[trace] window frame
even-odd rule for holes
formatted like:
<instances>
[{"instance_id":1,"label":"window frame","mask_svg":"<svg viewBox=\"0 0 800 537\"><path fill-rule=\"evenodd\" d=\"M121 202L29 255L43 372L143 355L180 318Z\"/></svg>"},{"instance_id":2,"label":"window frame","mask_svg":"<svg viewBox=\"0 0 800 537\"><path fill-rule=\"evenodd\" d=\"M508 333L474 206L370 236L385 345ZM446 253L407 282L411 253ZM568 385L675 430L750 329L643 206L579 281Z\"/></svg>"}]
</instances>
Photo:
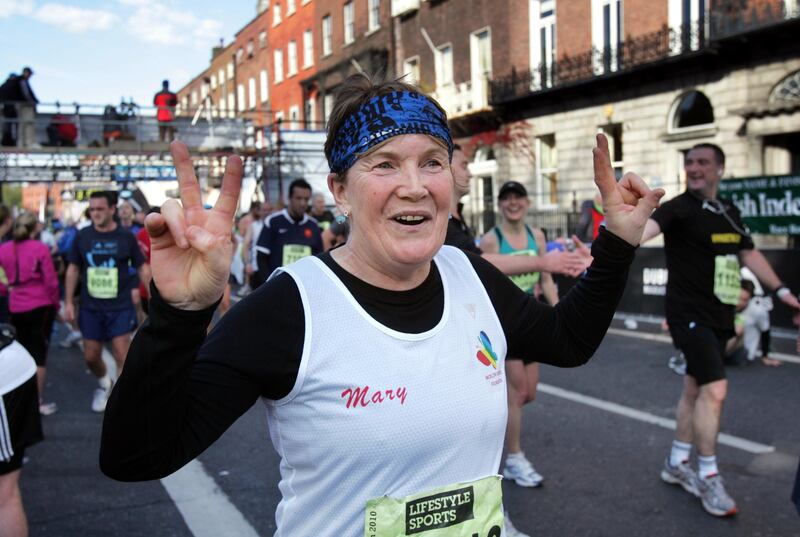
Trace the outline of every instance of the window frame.
<instances>
[{"instance_id":1,"label":"window frame","mask_svg":"<svg viewBox=\"0 0 800 537\"><path fill-rule=\"evenodd\" d=\"M379 30L381 26L380 21L380 10L381 0L367 0L367 35Z\"/></svg>"},{"instance_id":2,"label":"window frame","mask_svg":"<svg viewBox=\"0 0 800 537\"><path fill-rule=\"evenodd\" d=\"M559 168L557 139L556 132L536 135L536 162L535 166L536 172L536 190L535 201L537 209L555 209L558 205L558 182ZM541 149L544 138L549 138L552 137L553 142L551 149L555 155L555 166L542 166ZM552 201L554 194L549 184L546 193L543 188L545 185L544 174L555 174L555 201ZM554 183L548 179L548 183Z\"/></svg>"},{"instance_id":3,"label":"window frame","mask_svg":"<svg viewBox=\"0 0 800 537\"><path fill-rule=\"evenodd\" d=\"M322 49L322 57L330 56L333 52L333 25L332 16L329 14L323 17L321 21Z\"/></svg>"},{"instance_id":4,"label":"window frame","mask_svg":"<svg viewBox=\"0 0 800 537\"><path fill-rule=\"evenodd\" d=\"M283 49L279 48L273 50L273 80L275 85L282 83L284 79L284 70L283 53Z\"/></svg>"},{"instance_id":5,"label":"window frame","mask_svg":"<svg viewBox=\"0 0 800 537\"><path fill-rule=\"evenodd\" d=\"M354 1L351 0L343 4L342 10L343 18L343 38L344 42L343 46L352 45L355 41L355 10Z\"/></svg>"},{"instance_id":6,"label":"window frame","mask_svg":"<svg viewBox=\"0 0 800 537\"><path fill-rule=\"evenodd\" d=\"M260 102L263 103L267 102L269 99L269 78L267 69L262 69L259 73L260 97Z\"/></svg>"},{"instance_id":7,"label":"window frame","mask_svg":"<svg viewBox=\"0 0 800 537\"><path fill-rule=\"evenodd\" d=\"M287 44L287 78L294 76L298 73L298 65L297 44L296 40L292 39Z\"/></svg>"},{"instance_id":8,"label":"window frame","mask_svg":"<svg viewBox=\"0 0 800 537\"><path fill-rule=\"evenodd\" d=\"M454 48L452 42L448 42L436 47L435 60L435 65L436 87L438 88L451 87L455 85L454 78ZM445 70L445 64L444 59L445 55L444 50L449 48L449 70L450 80L448 81L444 80Z\"/></svg>"},{"instance_id":9,"label":"window frame","mask_svg":"<svg viewBox=\"0 0 800 537\"><path fill-rule=\"evenodd\" d=\"M421 73L421 62L420 55L415 55L407 58L403 61L403 76L406 76L405 80L412 84L417 85L420 83ZM408 68L413 65L417 69L410 69ZM411 74L411 78L407 77Z\"/></svg>"},{"instance_id":10,"label":"window frame","mask_svg":"<svg viewBox=\"0 0 800 537\"><path fill-rule=\"evenodd\" d=\"M313 33L312 29L306 29L303 33L303 69L311 68L314 64L314 46Z\"/></svg>"}]
</instances>

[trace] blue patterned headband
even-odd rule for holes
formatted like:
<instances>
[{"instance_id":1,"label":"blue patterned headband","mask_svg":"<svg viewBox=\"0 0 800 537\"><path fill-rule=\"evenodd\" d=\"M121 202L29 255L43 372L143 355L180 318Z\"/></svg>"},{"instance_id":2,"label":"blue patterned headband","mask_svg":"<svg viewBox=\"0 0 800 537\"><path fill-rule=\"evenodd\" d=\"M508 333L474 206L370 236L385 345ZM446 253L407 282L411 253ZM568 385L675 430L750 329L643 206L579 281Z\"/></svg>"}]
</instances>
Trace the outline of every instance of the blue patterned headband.
<instances>
[{"instance_id":1,"label":"blue patterned headband","mask_svg":"<svg viewBox=\"0 0 800 537\"><path fill-rule=\"evenodd\" d=\"M447 146L449 159L452 159L453 144L446 117L430 99L420 93L404 91L398 91L374 97L346 119L336 133L328 162L331 172L341 174L347 171L359 157L375 146L395 136L406 134L424 134L440 139Z\"/></svg>"}]
</instances>

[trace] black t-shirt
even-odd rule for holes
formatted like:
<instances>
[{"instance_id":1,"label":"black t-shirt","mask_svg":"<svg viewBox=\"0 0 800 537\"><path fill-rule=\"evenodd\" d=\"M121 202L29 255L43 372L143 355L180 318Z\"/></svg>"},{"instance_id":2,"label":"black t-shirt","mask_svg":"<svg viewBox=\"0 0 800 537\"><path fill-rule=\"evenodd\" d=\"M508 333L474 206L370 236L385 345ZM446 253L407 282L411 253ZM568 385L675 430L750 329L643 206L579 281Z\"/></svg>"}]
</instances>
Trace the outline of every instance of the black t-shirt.
<instances>
[{"instance_id":1,"label":"black t-shirt","mask_svg":"<svg viewBox=\"0 0 800 537\"><path fill-rule=\"evenodd\" d=\"M474 235L470 229L463 221L451 216L449 219L445 240L445 244L458 248L464 251L479 255L483 252L477 247Z\"/></svg>"},{"instance_id":2,"label":"black t-shirt","mask_svg":"<svg viewBox=\"0 0 800 537\"><path fill-rule=\"evenodd\" d=\"M669 272L666 299L666 315L668 322L695 322L719 329L728 330L733 328L734 306L722 303L715 293L715 272L718 287L721 274L718 265L723 263L726 256L730 259L737 257L740 251L754 248L753 242L741 220L740 213L734 204L724 199L713 201L703 200L691 193L685 192L662 205L651 217L659 224L664 236L667 268Z\"/></svg>"},{"instance_id":3,"label":"black t-shirt","mask_svg":"<svg viewBox=\"0 0 800 537\"><path fill-rule=\"evenodd\" d=\"M92 225L79 231L67 256L67 262L80 266L83 285L81 289L81 307L90 310L109 311L125 309L133 307L130 292L138 283L135 270L139 268L145 261L134 235L118 225L112 232L98 232Z\"/></svg>"},{"instance_id":4,"label":"black t-shirt","mask_svg":"<svg viewBox=\"0 0 800 537\"><path fill-rule=\"evenodd\" d=\"M103 471L114 478L124 480L157 479L172 472L206 449L261 396L276 401L292 391L301 362L305 331L304 311L297 285L289 275L281 272L233 307L206 337L206 329L216 306L200 311L182 311L165 304L153 285L150 316L132 341L125 368L106 409L100 460ZM489 296L506 336L509 355L563 367L580 366L591 357L604 336L623 291L635 248L604 229L591 247L594 260L588 271L554 308L544 304L519 289L511 280L479 256L466 254ZM405 291L391 291L373 286L344 271L327 253L320 256L362 307L381 324L405 333L424 333L440 321L445 297L441 277L435 266L421 286Z\"/></svg>"}]
</instances>

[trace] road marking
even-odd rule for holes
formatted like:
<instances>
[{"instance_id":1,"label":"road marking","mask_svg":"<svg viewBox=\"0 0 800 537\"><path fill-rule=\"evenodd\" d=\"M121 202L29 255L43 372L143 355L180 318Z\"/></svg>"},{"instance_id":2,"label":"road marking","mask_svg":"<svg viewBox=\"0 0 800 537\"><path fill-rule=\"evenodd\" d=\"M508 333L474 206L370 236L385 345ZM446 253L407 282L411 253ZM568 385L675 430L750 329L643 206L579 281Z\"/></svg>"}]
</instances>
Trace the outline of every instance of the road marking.
<instances>
[{"instance_id":1,"label":"road marking","mask_svg":"<svg viewBox=\"0 0 800 537\"><path fill-rule=\"evenodd\" d=\"M235 507L198 460L193 460L181 469L165 478L161 479L162 484L178 509L194 537L217 537L221 535L235 535L239 537L258 537L258 534L239 510Z\"/></svg>"},{"instance_id":2,"label":"road marking","mask_svg":"<svg viewBox=\"0 0 800 537\"><path fill-rule=\"evenodd\" d=\"M675 420L665 418L618 404L578 393L543 383L539 383L537 391L586 405L619 415L675 431L676 425ZM760 454L771 453L775 451L774 447L723 433L718 435L718 443L739 449L754 454Z\"/></svg>"},{"instance_id":3,"label":"road marking","mask_svg":"<svg viewBox=\"0 0 800 537\"><path fill-rule=\"evenodd\" d=\"M662 334L647 333L615 328L609 328L607 332L608 333L621 336L661 342L672 344L672 340L670 336ZM788 363L800 364L800 358L784 353L770 352L769 357Z\"/></svg>"}]
</instances>

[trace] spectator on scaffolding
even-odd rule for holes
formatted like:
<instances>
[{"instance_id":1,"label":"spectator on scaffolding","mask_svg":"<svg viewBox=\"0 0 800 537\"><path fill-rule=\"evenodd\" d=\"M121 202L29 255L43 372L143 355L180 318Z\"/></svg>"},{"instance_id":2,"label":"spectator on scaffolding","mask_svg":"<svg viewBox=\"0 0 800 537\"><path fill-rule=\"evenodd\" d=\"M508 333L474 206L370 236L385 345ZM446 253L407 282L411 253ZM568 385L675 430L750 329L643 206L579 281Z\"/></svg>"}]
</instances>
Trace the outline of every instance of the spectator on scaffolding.
<instances>
[{"instance_id":1,"label":"spectator on scaffolding","mask_svg":"<svg viewBox=\"0 0 800 537\"><path fill-rule=\"evenodd\" d=\"M17 142L19 147L29 147L35 144L35 126L36 104L39 102L30 86L29 80L33 73L31 67L24 67L21 76L17 78L18 85L19 97L17 104L17 111L19 120L18 137Z\"/></svg>"},{"instance_id":2,"label":"spectator on scaffolding","mask_svg":"<svg viewBox=\"0 0 800 537\"><path fill-rule=\"evenodd\" d=\"M77 126L68 118L60 113L57 113L52 116L51 121L46 130L48 135L48 145L58 147L75 147L78 134Z\"/></svg>"},{"instance_id":3,"label":"spectator on scaffolding","mask_svg":"<svg viewBox=\"0 0 800 537\"><path fill-rule=\"evenodd\" d=\"M155 95L153 103L157 108L157 118L159 126L159 141L173 142L175 136L174 120L175 108L178 103L177 96L169 90L169 81L165 79L162 83L162 90Z\"/></svg>"},{"instance_id":4,"label":"spectator on scaffolding","mask_svg":"<svg viewBox=\"0 0 800 537\"><path fill-rule=\"evenodd\" d=\"M8 146L12 147L16 146L17 130L17 120L18 116L15 102L19 100L19 87L18 76L14 73L10 73L7 79L0 87L0 104L2 104L2 115L3 119L2 128L2 146Z\"/></svg>"}]
</instances>

